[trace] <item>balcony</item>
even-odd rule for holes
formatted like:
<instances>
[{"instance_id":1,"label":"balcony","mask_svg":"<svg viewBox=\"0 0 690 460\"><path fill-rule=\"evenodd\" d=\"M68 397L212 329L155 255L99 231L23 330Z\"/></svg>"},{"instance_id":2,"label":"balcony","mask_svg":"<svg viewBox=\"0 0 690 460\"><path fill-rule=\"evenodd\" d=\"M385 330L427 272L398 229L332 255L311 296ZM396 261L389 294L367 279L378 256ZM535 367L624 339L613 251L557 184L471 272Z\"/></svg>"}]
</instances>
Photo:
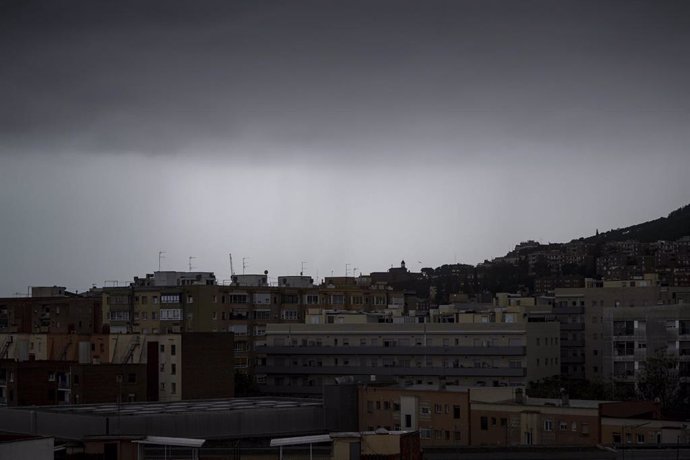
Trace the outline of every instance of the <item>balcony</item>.
<instances>
[{"instance_id":1,"label":"balcony","mask_svg":"<svg viewBox=\"0 0 690 460\"><path fill-rule=\"evenodd\" d=\"M584 306L557 306L559 307L553 307L552 313L556 315L576 315L584 313Z\"/></svg>"},{"instance_id":2,"label":"balcony","mask_svg":"<svg viewBox=\"0 0 690 460\"><path fill-rule=\"evenodd\" d=\"M477 368L473 367L467 368L433 367L404 367L400 366L390 367L350 366L327 366L319 367L297 366L284 366L258 366L255 370L257 374L280 375L368 375L376 374L384 376L450 376L473 377L523 377L527 374L525 368Z\"/></svg>"},{"instance_id":3,"label":"balcony","mask_svg":"<svg viewBox=\"0 0 690 460\"><path fill-rule=\"evenodd\" d=\"M485 356L524 356L527 348L522 346L484 347L473 347L451 346L446 347L432 346L394 346L390 347L374 346L265 346L256 348L256 352L271 355L408 355L432 355L444 356L448 355Z\"/></svg>"},{"instance_id":4,"label":"balcony","mask_svg":"<svg viewBox=\"0 0 690 460\"><path fill-rule=\"evenodd\" d=\"M561 359L561 363L566 364L584 364L585 362L585 357L583 356L564 356L559 359Z\"/></svg>"}]
</instances>

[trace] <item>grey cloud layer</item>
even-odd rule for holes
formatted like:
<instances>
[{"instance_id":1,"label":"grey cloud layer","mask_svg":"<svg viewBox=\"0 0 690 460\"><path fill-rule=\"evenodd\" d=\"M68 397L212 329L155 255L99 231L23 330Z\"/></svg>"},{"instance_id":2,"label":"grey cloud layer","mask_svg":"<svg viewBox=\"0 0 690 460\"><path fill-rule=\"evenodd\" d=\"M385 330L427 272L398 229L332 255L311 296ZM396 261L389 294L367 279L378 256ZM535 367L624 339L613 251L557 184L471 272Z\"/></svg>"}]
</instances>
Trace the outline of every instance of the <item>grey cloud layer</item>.
<instances>
[{"instance_id":1,"label":"grey cloud layer","mask_svg":"<svg viewBox=\"0 0 690 460\"><path fill-rule=\"evenodd\" d=\"M5 2L0 13L0 100L0 152L136 152L140 153L215 152L240 160L289 154L315 161L374 154L385 159L420 154L451 158L489 150L499 153L515 142L553 142L557 145L603 145L629 138L643 142L654 136L684 144L690 103L686 82L690 80L690 8L682 2L419 2L152 2L13 2Z\"/></svg>"}]
</instances>

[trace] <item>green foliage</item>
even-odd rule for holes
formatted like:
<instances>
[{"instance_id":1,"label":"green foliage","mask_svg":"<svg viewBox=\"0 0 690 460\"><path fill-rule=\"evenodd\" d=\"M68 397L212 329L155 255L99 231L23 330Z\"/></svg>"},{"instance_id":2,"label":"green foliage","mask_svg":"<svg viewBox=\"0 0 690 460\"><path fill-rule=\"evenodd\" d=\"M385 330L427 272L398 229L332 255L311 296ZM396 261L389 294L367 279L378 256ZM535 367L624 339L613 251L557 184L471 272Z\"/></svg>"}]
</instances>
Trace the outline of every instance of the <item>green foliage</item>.
<instances>
[{"instance_id":1,"label":"green foliage","mask_svg":"<svg viewBox=\"0 0 690 460\"><path fill-rule=\"evenodd\" d=\"M664 411L668 411L680 402L681 390L681 383L678 368L678 361L675 357L668 355L663 351L658 351L653 355L648 357L643 368L637 375L636 387L639 399L654 400L658 398Z\"/></svg>"}]
</instances>

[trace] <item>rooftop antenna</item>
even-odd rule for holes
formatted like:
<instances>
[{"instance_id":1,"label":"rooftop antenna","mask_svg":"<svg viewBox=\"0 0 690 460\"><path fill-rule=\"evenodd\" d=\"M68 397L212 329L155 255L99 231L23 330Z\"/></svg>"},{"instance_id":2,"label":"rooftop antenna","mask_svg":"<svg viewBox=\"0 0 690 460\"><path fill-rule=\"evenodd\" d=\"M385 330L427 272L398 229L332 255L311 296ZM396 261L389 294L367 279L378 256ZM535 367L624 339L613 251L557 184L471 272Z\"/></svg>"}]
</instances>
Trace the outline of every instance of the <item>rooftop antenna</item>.
<instances>
[{"instance_id":1,"label":"rooftop antenna","mask_svg":"<svg viewBox=\"0 0 690 460\"><path fill-rule=\"evenodd\" d=\"M358 271L358 267L354 267L352 271L353 277L354 277L358 276L356 274L357 269Z\"/></svg>"},{"instance_id":2,"label":"rooftop antenna","mask_svg":"<svg viewBox=\"0 0 690 460\"><path fill-rule=\"evenodd\" d=\"M248 257L243 257L242 260L242 273L244 276L245 272L245 271L248 266L249 265L245 262L250 258Z\"/></svg>"},{"instance_id":3,"label":"rooftop antenna","mask_svg":"<svg viewBox=\"0 0 690 460\"><path fill-rule=\"evenodd\" d=\"M194 256L189 256L188 260L189 260L188 264L189 272L191 272L193 267L192 266L192 260L197 258Z\"/></svg>"},{"instance_id":4,"label":"rooftop antenna","mask_svg":"<svg viewBox=\"0 0 690 460\"><path fill-rule=\"evenodd\" d=\"M352 264L346 263L345 266L346 270L345 271L345 277L349 276L348 275L349 269L349 266Z\"/></svg>"},{"instance_id":5,"label":"rooftop antenna","mask_svg":"<svg viewBox=\"0 0 690 460\"><path fill-rule=\"evenodd\" d=\"M303 276L304 271L304 267L307 262L305 261L301 261L301 267L300 276Z\"/></svg>"},{"instance_id":6,"label":"rooftop antenna","mask_svg":"<svg viewBox=\"0 0 690 460\"><path fill-rule=\"evenodd\" d=\"M167 253L164 251L159 251L158 254L158 270L160 273L161 269L161 260L166 257L163 255Z\"/></svg>"},{"instance_id":7,"label":"rooftop antenna","mask_svg":"<svg viewBox=\"0 0 690 460\"><path fill-rule=\"evenodd\" d=\"M229 257L230 267L231 277L235 275L234 269L233 266L233 262L232 255L233 254L229 253Z\"/></svg>"}]
</instances>

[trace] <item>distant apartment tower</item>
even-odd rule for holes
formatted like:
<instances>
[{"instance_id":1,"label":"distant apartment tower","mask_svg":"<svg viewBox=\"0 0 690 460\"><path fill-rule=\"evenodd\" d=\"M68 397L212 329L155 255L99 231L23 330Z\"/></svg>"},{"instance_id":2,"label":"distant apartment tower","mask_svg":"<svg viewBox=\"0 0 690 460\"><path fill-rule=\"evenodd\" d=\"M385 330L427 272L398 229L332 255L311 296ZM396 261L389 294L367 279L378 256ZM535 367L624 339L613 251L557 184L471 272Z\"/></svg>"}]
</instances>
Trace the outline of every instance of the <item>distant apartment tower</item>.
<instances>
[{"instance_id":1,"label":"distant apartment tower","mask_svg":"<svg viewBox=\"0 0 690 460\"><path fill-rule=\"evenodd\" d=\"M603 349L603 370L604 378L619 386L627 386L631 389L634 387L638 374L645 365L648 358L657 355L666 356L677 360L681 385L688 389L690 382L690 305L686 304L646 307L612 307L604 309L604 339L610 345Z\"/></svg>"}]
</instances>

